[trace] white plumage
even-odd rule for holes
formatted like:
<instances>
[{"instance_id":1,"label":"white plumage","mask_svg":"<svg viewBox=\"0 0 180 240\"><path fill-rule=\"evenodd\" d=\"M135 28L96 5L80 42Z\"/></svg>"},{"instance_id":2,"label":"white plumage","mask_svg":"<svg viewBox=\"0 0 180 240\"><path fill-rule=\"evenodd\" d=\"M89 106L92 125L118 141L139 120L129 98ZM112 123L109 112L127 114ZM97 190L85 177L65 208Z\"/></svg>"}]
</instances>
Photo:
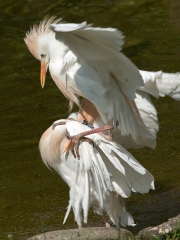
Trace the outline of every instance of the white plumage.
<instances>
[{"instance_id":1,"label":"white plumage","mask_svg":"<svg viewBox=\"0 0 180 240\"><path fill-rule=\"evenodd\" d=\"M65 220L67 219L70 210L72 207L78 226L82 226L82 211L85 224L88 218L88 210L92 206L98 214L102 215L105 210L116 226L120 218L122 226L134 225L133 217L125 209L123 199L128 197L134 192L147 193L150 189L154 189L154 177L125 149L132 148L139 148L145 146L156 148L156 135L159 128L156 110L148 94L158 97L167 95L180 101L180 73L172 74L160 72L139 71L129 59L120 52L123 44L123 34L115 28L95 28L85 22L80 24L69 24L60 22L53 17L41 22L39 26L34 26L26 35L25 41L30 51L41 63L41 84L44 88L46 72L48 68L54 81L63 94L72 102L80 106L79 96L84 97L78 116L73 115L79 121L85 119L96 128L108 123L114 126L113 134L115 142L110 142L98 134L88 136L95 144L94 148L86 142L80 143L80 161L78 161L70 151L62 152L67 143L66 129L71 136L87 130L87 126L75 121L63 120L67 124L58 126L53 130L51 126L43 135L40 141L40 150L42 158L45 164L55 169L70 187L70 198Z\"/></svg>"},{"instance_id":2,"label":"white plumage","mask_svg":"<svg viewBox=\"0 0 180 240\"><path fill-rule=\"evenodd\" d=\"M53 79L62 92L73 102L78 103L77 96L81 96L87 99L94 104L105 124L112 120L114 125L118 125L118 128L122 135L126 135L131 134L135 140L140 133L143 138L143 127L139 128L131 106L135 96L136 89L144 85L142 78L134 64L123 54L119 51L123 42L122 35L117 29L109 28L95 28L91 27L85 23L79 24L67 24L63 23L57 24L53 24L53 18L48 21L42 22L38 28L33 28L27 35L25 41L32 54L39 60L43 62L49 67L50 73ZM47 33L47 27L49 32Z\"/></svg>"},{"instance_id":3,"label":"white plumage","mask_svg":"<svg viewBox=\"0 0 180 240\"><path fill-rule=\"evenodd\" d=\"M126 198L130 196L132 192L147 193L150 189L154 189L154 181L153 177L127 150L117 143L108 141L98 134L89 135L89 138L93 140L95 147L86 142L82 142L79 149L81 158L78 161L69 150L63 154L62 151L67 141L65 134L66 130L70 133L71 136L90 129L88 127L76 121L64 120L60 120L59 123L66 121L66 124L57 126L54 130L50 127L42 136L40 142L40 148L41 156L45 164L55 169L68 185L70 188L70 197L69 204L65 220L67 219L71 207L72 207L78 226L82 226L82 209L83 211L83 221L87 224L88 215L88 211L91 205L98 214L102 215L104 211L108 214L112 222L116 225L118 225L118 220L123 226L130 225L135 225L132 217L125 209L123 198Z\"/></svg>"},{"instance_id":4,"label":"white plumage","mask_svg":"<svg viewBox=\"0 0 180 240\"><path fill-rule=\"evenodd\" d=\"M34 26L26 36L25 41L30 51L40 61L42 66L41 73L41 83L44 87L45 79L45 75L48 65L52 77L58 87L61 91L70 101L79 105L79 101L78 97L81 96L93 103L105 125L109 123L113 124L116 129L118 138L126 139L130 139L132 147L142 146L155 147L155 143L157 128L157 115L155 110L150 103L151 107L143 112L142 103L140 108L138 103L145 98L150 102L149 98L137 90L145 91L156 97L168 95L176 99L180 99L180 80L179 73L175 74L168 74L161 72L153 72L139 71L136 67L123 53L119 52L122 47L124 37L121 32L113 28L95 28L85 22L78 24L73 24L63 23L53 17L41 22L39 26ZM147 119L150 116L152 120L149 128ZM154 126L152 130L152 121ZM143 115L145 121L142 120Z\"/></svg>"},{"instance_id":5,"label":"white plumage","mask_svg":"<svg viewBox=\"0 0 180 240\"><path fill-rule=\"evenodd\" d=\"M170 96L171 97L174 99L179 101L180 99L180 74L178 73L173 73L175 74L169 73L165 73L161 71L155 72L140 71L140 73L142 77L145 84L144 87L140 88L141 90L146 92L157 98L158 97Z\"/></svg>"}]
</instances>

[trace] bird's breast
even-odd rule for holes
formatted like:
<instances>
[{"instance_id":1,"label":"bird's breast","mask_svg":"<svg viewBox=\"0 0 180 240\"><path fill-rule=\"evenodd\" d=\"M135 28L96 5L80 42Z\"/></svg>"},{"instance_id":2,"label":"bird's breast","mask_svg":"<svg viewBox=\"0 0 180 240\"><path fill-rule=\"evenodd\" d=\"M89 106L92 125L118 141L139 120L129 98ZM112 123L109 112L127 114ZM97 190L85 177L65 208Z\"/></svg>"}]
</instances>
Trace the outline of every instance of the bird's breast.
<instances>
[{"instance_id":1,"label":"bird's breast","mask_svg":"<svg viewBox=\"0 0 180 240\"><path fill-rule=\"evenodd\" d=\"M79 102L77 96L80 96L79 91L73 78L70 77L67 72L61 71L63 66L62 62L59 62L59 64L55 63L53 63L49 64L49 70L52 78L59 89L65 96L67 98L71 101L78 105L79 105Z\"/></svg>"}]
</instances>

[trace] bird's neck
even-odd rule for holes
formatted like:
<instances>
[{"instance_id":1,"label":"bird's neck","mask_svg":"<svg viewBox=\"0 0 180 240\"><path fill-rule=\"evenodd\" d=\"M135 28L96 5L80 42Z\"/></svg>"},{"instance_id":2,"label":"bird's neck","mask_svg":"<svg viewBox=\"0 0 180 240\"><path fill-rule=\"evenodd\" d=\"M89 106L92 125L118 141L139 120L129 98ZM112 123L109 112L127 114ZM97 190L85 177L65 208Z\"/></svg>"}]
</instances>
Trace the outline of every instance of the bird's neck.
<instances>
[{"instance_id":1,"label":"bird's neck","mask_svg":"<svg viewBox=\"0 0 180 240\"><path fill-rule=\"evenodd\" d=\"M77 119L78 121L83 122L81 121L85 120L89 123L87 124L93 124L94 121L99 117L100 117L100 116L96 108L93 103L92 103L87 99L83 98Z\"/></svg>"},{"instance_id":2,"label":"bird's neck","mask_svg":"<svg viewBox=\"0 0 180 240\"><path fill-rule=\"evenodd\" d=\"M56 38L52 35L51 34L49 42L52 44L48 44L49 53L51 61L51 62L55 62L61 60L59 59L63 60L64 55L67 50L68 49L66 45L63 44L63 42L61 42L55 39Z\"/></svg>"}]
</instances>

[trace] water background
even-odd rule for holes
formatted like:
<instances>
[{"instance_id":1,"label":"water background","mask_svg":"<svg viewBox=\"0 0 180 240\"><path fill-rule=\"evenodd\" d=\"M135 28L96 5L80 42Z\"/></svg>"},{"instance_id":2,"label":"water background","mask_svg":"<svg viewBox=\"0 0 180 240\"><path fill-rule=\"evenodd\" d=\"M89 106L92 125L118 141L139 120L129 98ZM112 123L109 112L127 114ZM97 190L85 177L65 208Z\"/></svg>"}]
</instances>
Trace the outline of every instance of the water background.
<instances>
[{"instance_id":1,"label":"water background","mask_svg":"<svg viewBox=\"0 0 180 240\"><path fill-rule=\"evenodd\" d=\"M126 35L126 42L123 51L140 69L152 71L161 70L165 72L180 72L180 4L179 0L101 0L97 1L77 0L60 0L53 1L47 0L26 0L22 1L14 0L1 0L0 5L0 67L0 108L1 112L0 127L0 239L7 239L9 233L16 239L21 240L42 232L44 226L46 231L76 227L72 212L66 224L62 224L69 198L67 186L56 173L46 168L42 162L39 154L38 143L42 134L55 120L67 117L68 102L59 91L48 74L45 88L41 90L39 77L40 71L40 64L29 52L23 40L26 31L35 23L39 23L46 15L62 17L67 22L81 22L86 21L97 26L118 28ZM129 229L136 233L141 229L148 226L158 224L180 213L180 103L167 97L159 99L152 99L158 111L160 128L157 141L157 148L153 150L147 148L130 151L155 177L156 190L144 195L134 195L126 201L128 211L134 216L137 226ZM88 226L103 226L101 218L90 211Z\"/></svg>"}]
</instances>

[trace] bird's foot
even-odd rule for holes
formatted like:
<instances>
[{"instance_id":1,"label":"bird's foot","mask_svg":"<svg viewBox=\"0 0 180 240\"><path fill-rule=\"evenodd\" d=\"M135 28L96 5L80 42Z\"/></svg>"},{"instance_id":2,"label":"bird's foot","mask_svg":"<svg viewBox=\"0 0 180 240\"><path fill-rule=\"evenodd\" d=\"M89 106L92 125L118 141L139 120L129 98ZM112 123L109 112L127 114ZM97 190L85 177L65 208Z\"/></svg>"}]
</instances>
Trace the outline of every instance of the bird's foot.
<instances>
[{"instance_id":1,"label":"bird's foot","mask_svg":"<svg viewBox=\"0 0 180 240\"><path fill-rule=\"evenodd\" d=\"M104 215L102 215L102 218L105 224L105 227L111 227L109 223L106 219Z\"/></svg>"},{"instance_id":2,"label":"bird's foot","mask_svg":"<svg viewBox=\"0 0 180 240\"><path fill-rule=\"evenodd\" d=\"M111 227L109 223L107 221L105 224L105 227Z\"/></svg>"},{"instance_id":3,"label":"bird's foot","mask_svg":"<svg viewBox=\"0 0 180 240\"><path fill-rule=\"evenodd\" d=\"M83 141L89 142L90 145L91 143L94 147L94 144L92 140L88 138L87 138L84 136L90 135L96 133L100 133L100 132L108 130L113 129L113 126L109 125L105 125L105 126L94 129L91 129L91 130L80 133L74 136L70 136L68 132L67 132L66 136L69 140L71 144L67 144L71 146L70 148L72 152L74 157L80 159L79 148L80 142ZM68 149L67 147L66 150Z\"/></svg>"},{"instance_id":4,"label":"bird's foot","mask_svg":"<svg viewBox=\"0 0 180 240\"><path fill-rule=\"evenodd\" d=\"M80 159L79 148L80 143L85 142L87 142L94 147L94 142L89 138L87 138L81 135L81 133L71 137L68 132L67 132L66 136L69 140L71 144L70 149L75 159L77 157L79 159Z\"/></svg>"}]
</instances>

